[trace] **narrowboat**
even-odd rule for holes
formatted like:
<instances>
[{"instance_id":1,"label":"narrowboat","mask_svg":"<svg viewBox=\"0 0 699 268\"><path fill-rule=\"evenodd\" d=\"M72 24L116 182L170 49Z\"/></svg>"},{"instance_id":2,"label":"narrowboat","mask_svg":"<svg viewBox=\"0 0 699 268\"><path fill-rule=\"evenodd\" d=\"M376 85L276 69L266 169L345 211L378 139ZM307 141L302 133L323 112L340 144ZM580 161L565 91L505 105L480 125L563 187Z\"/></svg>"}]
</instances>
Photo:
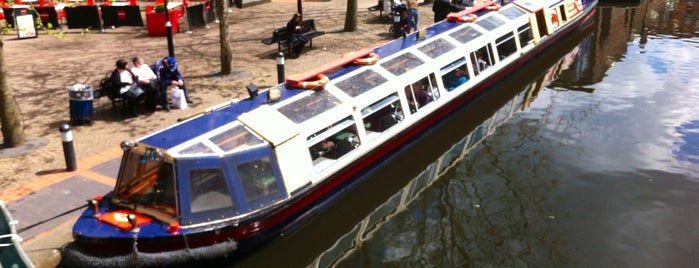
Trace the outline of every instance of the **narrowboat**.
<instances>
[{"instance_id":1,"label":"narrowboat","mask_svg":"<svg viewBox=\"0 0 699 268\"><path fill-rule=\"evenodd\" d=\"M591 22L597 0L517 0L506 4L487 2L448 16L446 20L434 24L406 36L372 48L348 53L338 60L286 79L285 83L257 92L249 88L250 98L224 103L167 128L134 141L122 142L123 155L114 190L102 197L94 197L73 226L73 243L64 249L63 258L71 266L131 266L172 265L223 257L252 250L263 243L291 231L359 181L374 167L437 124L484 91L493 88L503 78L517 71L556 43L559 39Z\"/></svg>"}]
</instances>

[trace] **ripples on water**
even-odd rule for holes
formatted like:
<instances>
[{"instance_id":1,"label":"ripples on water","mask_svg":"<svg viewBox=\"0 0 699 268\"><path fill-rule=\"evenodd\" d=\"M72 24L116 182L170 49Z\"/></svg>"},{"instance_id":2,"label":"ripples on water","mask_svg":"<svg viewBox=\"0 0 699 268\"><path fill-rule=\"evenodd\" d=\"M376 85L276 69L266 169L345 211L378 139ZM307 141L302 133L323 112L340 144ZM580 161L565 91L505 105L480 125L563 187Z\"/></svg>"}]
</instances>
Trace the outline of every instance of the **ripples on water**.
<instances>
[{"instance_id":1,"label":"ripples on water","mask_svg":"<svg viewBox=\"0 0 699 268\"><path fill-rule=\"evenodd\" d=\"M616 41L597 32L580 44L582 52L568 73L562 71L556 81L539 92L526 110L517 113L412 201L405 211L392 216L366 241L349 254L337 265L341 267L405 266L448 267L489 266L502 267L690 267L699 263L699 111L699 34L698 3L690 1L642 2L638 7L624 8L607 7L597 15L624 16L628 25L607 29L609 36L630 36L621 42L622 51L608 50ZM600 66L606 68L598 81L581 84L582 76Z\"/></svg>"},{"instance_id":2,"label":"ripples on water","mask_svg":"<svg viewBox=\"0 0 699 268\"><path fill-rule=\"evenodd\" d=\"M269 263L270 256L285 256L275 265L293 265L294 257L311 266L368 267L694 267L699 260L699 65L699 2L691 0L666 1L641 0L638 6L599 6L596 14L594 30L552 67L554 71L510 82L495 95L509 100L481 100L498 104L489 114L479 117L467 109L466 115L452 120L438 134L406 151L398 162L390 164L357 190L296 233L280 239L253 257ZM377 199L377 205L365 209L362 205ZM399 186L387 187L386 181L394 182Z\"/></svg>"}]
</instances>

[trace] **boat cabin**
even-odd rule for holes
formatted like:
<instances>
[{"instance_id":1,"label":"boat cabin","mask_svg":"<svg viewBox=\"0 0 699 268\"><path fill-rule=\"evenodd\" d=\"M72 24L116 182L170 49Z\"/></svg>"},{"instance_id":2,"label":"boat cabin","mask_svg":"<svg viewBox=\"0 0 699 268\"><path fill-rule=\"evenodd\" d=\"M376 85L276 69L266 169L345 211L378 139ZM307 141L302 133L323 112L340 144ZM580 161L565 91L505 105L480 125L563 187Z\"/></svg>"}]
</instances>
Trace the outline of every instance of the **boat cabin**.
<instances>
[{"instance_id":1,"label":"boat cabin","mask_svg":"<svg viewBox=\"0 0 699 268\"><path fill-rule=\"evenodd\" d=\"M298 90L284 84L276 86L283 95L278 102L266 103L263 92L256 98L233 101L137 141L121 143L124 153L115 190L110 202L153 217L164 222L177 222L184 228L199 226L219 221L244 219L281 205L284 201L304 194L348 169L368 155L382 155L391 150L391 141L411 135L427 128L446 107L460 105L497 81L497 74L512 72L514 62L582 12L581 0L527 0L505 5L497 10L487 10L493 3L461 13L463 17L478 15L474 22L459 22L443 21L426 28L426 39L417 39L415 33L372 49L379 57L378 63L371 65L355 65L346 61L320 71L330 79L321 90Z\"/></svg>"}]
</instances>

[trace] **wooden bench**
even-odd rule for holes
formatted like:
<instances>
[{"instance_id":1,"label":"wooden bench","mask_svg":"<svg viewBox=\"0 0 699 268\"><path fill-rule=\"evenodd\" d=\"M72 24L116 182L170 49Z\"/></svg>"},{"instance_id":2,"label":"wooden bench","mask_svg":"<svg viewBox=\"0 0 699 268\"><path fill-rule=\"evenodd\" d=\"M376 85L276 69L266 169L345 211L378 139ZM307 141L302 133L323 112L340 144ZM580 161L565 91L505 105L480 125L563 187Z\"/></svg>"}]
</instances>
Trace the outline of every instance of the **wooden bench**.
<instances>
[{"instance_id":1,"label":"wooden bench","mask_svg":"<svg viewBox=\"0 0 699 268\"><path fill-rule=\"evenodd\" d=\"M295 44L289 41L290 34L285 25L285 27L278 28L273 31L272 37L263 39L260 41L266 45L270 45L276 43L278 44L278 52L280 52L282 46L287 47L288 49L288 53L291 54L291 49ZM301 20L302 33L310 42L310 47L313 46L312 42L313 38L321 36L326 33L323 31L317 31L313 19Z\"/></svg>"}]
</instances>

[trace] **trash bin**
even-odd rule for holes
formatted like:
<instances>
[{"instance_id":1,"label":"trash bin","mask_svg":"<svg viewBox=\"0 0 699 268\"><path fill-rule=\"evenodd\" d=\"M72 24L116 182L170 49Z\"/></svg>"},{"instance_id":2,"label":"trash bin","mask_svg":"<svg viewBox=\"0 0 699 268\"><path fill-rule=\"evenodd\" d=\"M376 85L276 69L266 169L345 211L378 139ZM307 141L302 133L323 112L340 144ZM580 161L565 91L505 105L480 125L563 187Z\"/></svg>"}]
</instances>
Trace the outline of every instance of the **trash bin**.
<instances>
[{"instance_id":1,"label":"trash bin","mask_svg":"<svg viewBox=\"0 0 699 268\"><path fill-rule=\"evenodd\" d=\"M78 124L91 123L92 119L93 109L93 89L90 85L76 84L68 87L69 99L70 117L71 123Z\"/></svg>"}]
</instances>

